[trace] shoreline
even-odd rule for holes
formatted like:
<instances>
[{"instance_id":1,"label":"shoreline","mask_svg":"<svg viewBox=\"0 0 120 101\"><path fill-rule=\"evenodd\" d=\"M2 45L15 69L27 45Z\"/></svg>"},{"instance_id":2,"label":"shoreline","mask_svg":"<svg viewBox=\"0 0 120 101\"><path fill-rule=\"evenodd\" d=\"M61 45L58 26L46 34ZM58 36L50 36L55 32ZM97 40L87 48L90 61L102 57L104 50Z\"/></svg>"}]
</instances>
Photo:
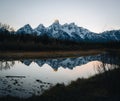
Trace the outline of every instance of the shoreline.
<instances>
[{"instance_id":1,"label":"shoreline","mask_svg":"<svg viewBox=\"0 0 120 101\"><path fill-rule=\"evenodd\" d=\"M84 50L86 51L80 50L81 51L76 50L78 51L48 51L50 52L46 51L39 51L41 52L38 51L34 52L36 51L32 51L26 52L28 51L21 51L23 52L19 51L21 52L17 51L11 51L7 52L9 51L4 52L0 52L0 59L24 59L25 58L26 59L31 58L29 59L36 58L45 59L54 58L58 58L73 57L78 57L83 56L94 55L99 54L104 52L106 51L100 50Z\"/></svg>"},{"instance_id":2,"label":"shoreline","mask_svg":"<svg viewBox=\"0 0 120 101\"><path fill-rule=\"evenodd\" d=\"M15 59L44 59L57 58L61 58L74 57L87 56L91 55L95 55L100 54L106 52L108 53L120 55L120 49L90 49L88 50L77 50L63 51L64 50L60 51L62 50L56 51L3 51L5 52L1 51L0 52L0 59L12 59L10 60Z\"/></svg>"}]
</instances>

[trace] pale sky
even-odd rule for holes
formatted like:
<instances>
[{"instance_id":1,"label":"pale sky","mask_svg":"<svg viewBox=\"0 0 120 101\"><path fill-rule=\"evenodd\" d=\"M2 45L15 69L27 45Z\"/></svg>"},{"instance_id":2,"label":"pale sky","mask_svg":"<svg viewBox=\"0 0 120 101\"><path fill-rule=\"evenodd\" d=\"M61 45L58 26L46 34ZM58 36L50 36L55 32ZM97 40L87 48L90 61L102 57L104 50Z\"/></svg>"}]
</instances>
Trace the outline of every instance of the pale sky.
<instances>
[{"instance_id":1,"label":"pale sky","mask_svg":"<svg viewBox=\"0 0 120 101\"><path fill-rule=\"evenodd\" d=\"M60 24L75 22L78 26L86 28L94 32L101 32L106 30L119 29L120 29L120 0L0 0L0 22L9 24L10 25L16 29L17 29L25 25L25 24L29 24L34 28L38 26L38 25L42 23L43 24L47 27L53 23L55 19L59 19Z\"/></svg>"}]
</instances>

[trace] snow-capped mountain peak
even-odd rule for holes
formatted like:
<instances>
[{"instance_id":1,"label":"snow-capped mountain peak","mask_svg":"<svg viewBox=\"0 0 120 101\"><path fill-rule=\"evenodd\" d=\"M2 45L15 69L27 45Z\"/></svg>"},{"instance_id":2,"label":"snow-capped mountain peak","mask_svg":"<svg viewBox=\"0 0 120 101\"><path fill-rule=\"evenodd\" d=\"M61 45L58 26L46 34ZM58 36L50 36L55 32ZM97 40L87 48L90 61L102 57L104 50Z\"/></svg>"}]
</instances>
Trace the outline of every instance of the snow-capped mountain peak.
<instances>
[{"instance_id":1,"label":"snow-capped mountain peak","mask_svg":"<svg viewBox=\"0 0 120 101\"><path fill-rule=\"evenodd\" d=\"M57 18L54 22L54 23L59 24L59 20Z\"/></svg>"},{"instance_id":2,"label":"snow-capped mountain peak","mask_svg":"<svg viewBox=\"0 0 120 101\"><path fill-rule=\"evenodd\" d=\"M34 31L33 31L32 27L28 24L25 25L19 29L18 29L16 33L19 34L33 34Z\"/></svg>"},{"instance_id":3,"label":"snow-capped mountain peak","mask_svg":"<svg viewBox=\"0 0 120 101\"><path fill-rule=\"evenodd\" d=\"M53 24L48 27L48 29L54 28L52 29L57 30L61 28L61 23L60 25L59 20L55 20Z\"/></svg>"},{"instance_id":4,"label":"snow-capped mountain peak","mask_svg":"<svg viewBox=\"0 0 120 101\"><path fill-rule=\"evenodd\" d=\"M35 29L42 29L46 27L42 24L39 24L37 28Z\"/></svg>"},{"instance_id":5,"label":"snow-capped mountain peak","mask_svg":"<svg viewBox=\"0 0 120 101\"><path fill-rule=\"evenodd\" d=\"M59 22L58 20L54 20L56 21L46 29L47 31L48 34L49 32L49 36L54 38L58 38L61 37L61 32L62 26Z\"/></svg>"},{"instance_id":6,"label":"snow-capped mountain peak","mask_svg":"<svg viewBox=\"0 0 120 101\"><path fill-rule=\"evenodd\" d=\"M34 30L37 34L38 35L44 34L46 31L46 29L44 25L43 24L39 24L37 28L34 29Z\"/></svg>"}]
</instances>

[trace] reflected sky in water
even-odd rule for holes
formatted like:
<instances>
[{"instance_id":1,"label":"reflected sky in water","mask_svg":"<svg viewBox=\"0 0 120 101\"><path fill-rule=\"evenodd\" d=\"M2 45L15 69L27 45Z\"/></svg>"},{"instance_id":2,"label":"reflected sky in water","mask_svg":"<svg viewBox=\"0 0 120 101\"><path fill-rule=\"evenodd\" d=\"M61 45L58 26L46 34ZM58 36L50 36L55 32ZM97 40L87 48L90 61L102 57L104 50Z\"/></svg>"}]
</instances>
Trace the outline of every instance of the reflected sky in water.
<instances>
[{"instance_id":1,"label":"reflected sky in water","mask_svg":"<svg viewBox=\"0 0 120 101\"><path fill-rule=\"evenodd\" d=\"M120 62L118 57L109 55L110 54L98 54L100 55L93 56L89 56L73 58L69 58L53 59L49 59L45 60L37 59L19 60L9 61L1 60L0 63L0 87L3 89L0 89L0 96L4 96L8 95L22 97L22 98L27 97L29 97L35 94L36 95L40 95L44 90L49 88L57 83L62 83L69 84L70 82L79 78L87 78L91 76L92 76L100 71L98 67L101 67L103 63L106 64L107 69L108 67L111 68L111 65L119 65Z\"/></svg>"},{"instance_id":2,"label":"reflected sky in water","mask_svg":"<svg viewBox=\"0 0 120 101\"><path fill-rule=\"evenodd\" d=\"M32 62L29 66L27 66L24 64L20 62L16 61L15 60L15 64L12 68L5 70L0 71L0 75L1 77L10 76L25 76L30 78L34 78L38 79L39 78L44 81L46 81L52 83L67 83L78 78L79 77L88 77L93 75L94 73L95 75L95 67L92 65L95 64L100 63L96 61L87 63L87 64L81 66L77 66L71 70L72 69L60 67L57 71L52 68L52 67L47 64L45 64L41 67L39 67L36 63Z\"/></svg>"}]
</instances>

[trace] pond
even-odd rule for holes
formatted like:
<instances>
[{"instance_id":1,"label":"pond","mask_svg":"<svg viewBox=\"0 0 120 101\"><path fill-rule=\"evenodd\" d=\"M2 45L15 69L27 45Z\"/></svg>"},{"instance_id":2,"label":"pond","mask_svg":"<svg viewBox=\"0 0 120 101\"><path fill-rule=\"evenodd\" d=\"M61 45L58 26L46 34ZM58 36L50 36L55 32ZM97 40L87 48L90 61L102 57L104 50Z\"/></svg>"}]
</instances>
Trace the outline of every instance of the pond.
<instances>
[{"instance_id":1,"label":"pond","mask_svg":"<svg viewBox=\"0 0 120 101\"><path fill-rule=\"evenodd\" d=\"M84 56L71 58L67 58L47 59L22 59L18 60L10 59L0 59L0 97L7 96L11 96L23 98L27 98L32 96L35 95L40 95L46 90L58 83L63 83L67 85L72 81L74 81L79 78L87 78L92 76L98 73L104 72L105 70L109 70L115 68L117 68L117 65L120 65L120 61L119 57L112 55L111 55L107 53L102 53L104 54L100 54L92 56Z\"/></svg>"}]
</instances>

